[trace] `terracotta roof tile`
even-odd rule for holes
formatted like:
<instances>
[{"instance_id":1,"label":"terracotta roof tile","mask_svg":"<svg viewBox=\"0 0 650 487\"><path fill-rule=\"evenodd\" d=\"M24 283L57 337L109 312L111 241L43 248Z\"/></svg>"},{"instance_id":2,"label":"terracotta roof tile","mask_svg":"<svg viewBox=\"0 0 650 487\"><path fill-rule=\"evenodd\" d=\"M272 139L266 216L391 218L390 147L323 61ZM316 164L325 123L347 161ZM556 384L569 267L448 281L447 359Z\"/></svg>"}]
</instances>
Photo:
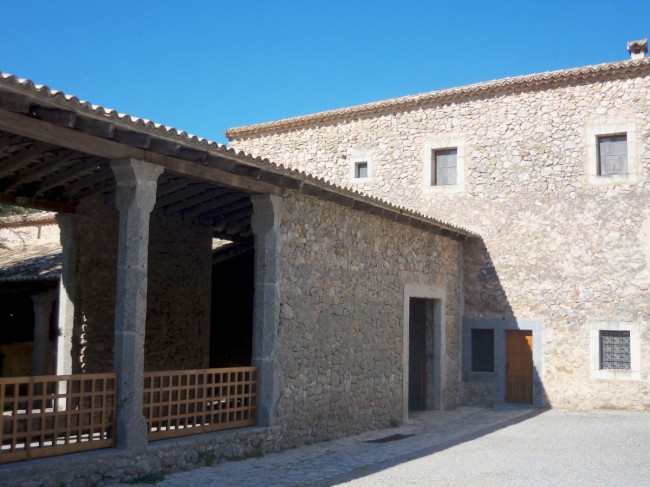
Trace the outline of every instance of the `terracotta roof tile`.
<instances>
[{"instance_id":1,"label":"terracotta roof tile","mask_svg":"<svg viewBox=\"0 0 650 487\"><path fill-rule=\"evenodd\" d=\"M615 77L637 76L650 74L650 57L636 60L630 60L523 76L513 77L424 93L385 100L281 120L227 129L225 134L229 141L257 135L282 131L362 117L380 113L409 109L423 105L461 100L476 96L520 90L552 85L564 82L577 82Z\"/></svg>"}]
</instances>

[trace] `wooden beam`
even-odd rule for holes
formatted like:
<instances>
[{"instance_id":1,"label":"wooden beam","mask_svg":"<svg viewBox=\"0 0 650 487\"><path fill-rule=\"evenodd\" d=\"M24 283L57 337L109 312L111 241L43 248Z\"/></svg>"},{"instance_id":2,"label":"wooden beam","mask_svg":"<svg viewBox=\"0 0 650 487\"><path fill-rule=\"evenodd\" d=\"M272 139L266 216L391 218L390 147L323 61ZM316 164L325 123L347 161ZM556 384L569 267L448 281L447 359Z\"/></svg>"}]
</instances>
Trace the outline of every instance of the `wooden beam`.
<instances>
[{"instance_id":1,"label":"wooden beam","mask_svg":"<svg viewBox=\"0 0 650 487\"><path fill-rule=\"evenodd\" d=\"M202 163L206 161L208 157L208 153L204 150L200 150L181 146L179 149L177 157L181 159L193 162L198 162Z\"/></svg>"},{"instance_id":2,"label":"wooden beam","mask_svg":"<svg viewBox=\"0 0 650 487\"><path fill-rule=\"evenodd\" d=\"M200 223L212 222L213 226L219 228L223 224L227 224L240 219L250 218L253 212L253 209L249 202L240 205L234 204L227 212L219 213L218 215L207 217L202 216L199 220Z\"/></svg>"},{"instance_id":3,"label":"wooden beam","mask_svg":"<svg viewBox=\"0 0 650 487\"><path fill-rule=\"evenodd\" d=\"M53 176L42 182L37 189L36 194L41 195L47 191L60 185L66 184L72 179L81 179L89 172L98 170L98 166L106 165L101 158L89 157L75 164L63 172Z\"/></svg>"},{"instance_id":4,"label":"wooden beam","mask_svg":"<svg viewBox=\"0 0 650 487\"><path fill-rule=\"evenodd\" d=\"M115 127L112 122L105 121L84 117L77 117L74 127L77 130L92 135L109 139L114 136Z\"/></svg>"},{"instance_id":5,"label":"wooden beam","mask_svg":"<svg viewBox=\"0 0 650 487\"><path fill-rule=\"evenodd\" d=\"M246 193L241 193L235 192L223 196L213 201L207 202L184 211L182 213L184 217L189 218L198 217L202 220L208 213L219 212L222 207L223 208L230 204L243 199L249 200Z\"/></svg>"},{"instance_id":6,"label":"wooden beam","mask_svg":"<svg viewBox=\"0 0 650 487\"><path fill-rule=\"evenodd\" d=\"M30 109L31 104L27 97L23 95L15 93L7 92L0 92L0 108L8 110L14 112L24 113L28 113Z\"/></svg>"},{"instance_id":7,"label":"wooden beam","mask_svg":"<svg viewBox=\"0 0 650 487\"><path fill-rule=\"evenodd\" d=\"M22 165L26 164L39 157L44 153L54 148L51 144L36 141L28 148L19 152L11 157L0 161L0 178L17 171Z\"/></svg>"},{"instance_id":8,"label":"wooden beam","mask_svg":"<svg viewBox=\"0 0 650 487\"><path fill-rule=\"evenodd\" d=\"M226 190L222 188L212 188L193 197L167 205L164 209L165 212L179 212L206 202L212 201L213 202L218 198L226 194Z\"/></svg>"},{"instance_id":9,"label":"wooden beam","mask_svg":"<svg viewBox=\"0 0 650 487\"><path fill-rule=\"evenodd\" d=\"M160 209L168 205L185 199L205 190L207 186L192 180L188 180L182 188L174 192L169 193L164 196L158 196L156 203Z\"/></svg>"},{"instance_id":10,"label":"wooden beam","mask_svg":"<svg viewBox=\"0 0 650 487\"><path fill-rule=\"evenodd\" d=\"M180 147L179 143L166 140L162 139L152 139L149 148L151 151L174 157L178 155Z\"/></svg>"},{"instance_id":11,"label":"wooden beam","mask_svg":"<svg viewBox=\"0 0 650 487\"><path fill-rule=\"evenodd\" d=\"M147 152L144 157L145 161L162 166L169 171L179 174L193 177L238 190L243 191L258 193L281 195L283 190L274 185L251 179L238 175L227 173L217 169L204 165L183 161L151 152Z\"/></svg>"},{"instance_id":12,"label":"wooden beam","mask_svg":"<svg viewBox=\"0 0 650 487\"><path fill-rule=\"evenodd\" d=\"M112 171L106 167L103 167L89 176L78 181L66 187L64 193L68 195L75 195L87 189L103 183L109 179L114 180Z\"/></svg>"},{"instance_id":13,"label":"wooden beam","mask_svg":"<svg viewBox=\"0 0 650 487\"><path fill-rule=\"evenodd\" d=\"M210 166L210 162L206 165L201 165L129 146L111 140L105 139L66 128L0 109L0 129L26 137L50 143L100 157L111 159L133 158L159 165L174 173L204 180L215 184L251 192L281 195L283 190L274 185L232 174Z\"/></svg>"},{"instance_id":14,"label":"wooden beam","mask_svg":"<svg viewBox=\"0 0 650 487\"><path fill-rule=\"evenodd\" d=\"M76 118L76 113L72 111L68 110L46 107L38 105L32 105L30 113L38 119L47 122L60 126L69 128L74 126Z\"/></svg>"},{"instance_id":15,"label":"wooden beam","mask_svg":"<svg viewBox=\"0 0 650 487\"><path fill-rule=\"evenodd\" d=\"M162 182L158 185L157 194L158 199L175 192L179 190L188 186L192 181L184 177L176 177L174 174L174 177L166 177L164 182ZM166 174L162 174L161 178L166 176Z\"/></svg>"},{"instance_id":16,"label":"wooden beam","mask_svg":"<svg viewBox=\"0 0 650 487\"><path fill-rule=\"evenodd\" d=\"M151 141L151 136L143 133L121 128L116 128L113 137L115 141L134 147L141 149L148 149L150 145Z\"/></svg>"},{"instance_id":17,"label":"wooden beam","mask_svg":"<svg viewBox=\"0 0 650 487\"><path fill-rule=\"evenodd\" d=\"M5 181L0 182L0 191L5 191L11 188L20 186L22 185L39 179L46 175L54 172L66 162L69 162L72 154L76 154L70 151L64 150L53 158L44 162L35 168L22 171L15 177Z\"/></svg>"}]
</instances>

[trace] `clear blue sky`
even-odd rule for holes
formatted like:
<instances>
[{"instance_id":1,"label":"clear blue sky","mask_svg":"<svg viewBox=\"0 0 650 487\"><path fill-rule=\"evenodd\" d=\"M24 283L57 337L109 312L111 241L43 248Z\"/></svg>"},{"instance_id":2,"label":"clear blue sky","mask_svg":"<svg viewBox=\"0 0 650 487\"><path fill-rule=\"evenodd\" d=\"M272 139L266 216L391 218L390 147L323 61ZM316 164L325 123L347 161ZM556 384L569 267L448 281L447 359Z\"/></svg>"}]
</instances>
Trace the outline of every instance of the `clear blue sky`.
<instances>
[{"instance_id":1,"label":"clear blue sky","mask_svg":"<svg viewBox=\"0 0 650 487\"><path fill-rule=\"evenodd\" d=\"M218 142L225 142L222 132L227 128L290 117L367 102L506 77L627 59L626 41L650 36L650 4L636 0L458 1L309 0L155 1L67 1L0 0L2 24L0 31L0 71L16 75L118 111L160 122Z\"/></svg>"}]
</instances>

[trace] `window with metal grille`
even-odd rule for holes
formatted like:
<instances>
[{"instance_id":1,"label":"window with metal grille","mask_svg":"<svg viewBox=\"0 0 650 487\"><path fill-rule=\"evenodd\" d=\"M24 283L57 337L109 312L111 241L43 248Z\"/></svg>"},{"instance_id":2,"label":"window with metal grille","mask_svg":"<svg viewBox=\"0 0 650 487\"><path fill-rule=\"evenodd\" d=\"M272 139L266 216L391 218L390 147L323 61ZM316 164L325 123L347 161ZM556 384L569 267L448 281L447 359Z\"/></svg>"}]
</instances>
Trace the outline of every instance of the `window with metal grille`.
<instances>
[{"instance_id":1,"label":"window with metal grille","mask_svg":"<svg viewBox=\"0 0 650 487\"><path fill-rule=\"evenodd\" d=\"M618 369L629 370L631 362L630 357L630 331L600 330L599 334L600 344L600 369Z\"/></svg>"},{"instance_id":2,"label":"window with metal grille","mask_svg":"<svg viewBox=\"0 0 650 487\"><path fill-rule=\"evenodd\" d=\"M619 134L615 135L600 136L597 138L598 146L598 176L609 176L619 174L628 174L627 134Z\"/></svg>"},{"instance_id":3,"label":"window with metal grille","mask_svg":"<svg viewBox=\"0 0 650 487\"><path fill-rule=\"evenodd\" d=\"M451 148L449 149L437 149L433 151L432 158L432 179L431 183L433 186L454 185L457 183L457 148Z\"/></svg>"},{"instance_id":4,"label":"window with metal grille","mask_svg":"<svg viewBox=\"0 0 650 487\"><path fill-rule=\"evenodd\" d=\"M471 370L474 372L494 372L494 329L471 329Z\"/></svg>"}]
</instances>

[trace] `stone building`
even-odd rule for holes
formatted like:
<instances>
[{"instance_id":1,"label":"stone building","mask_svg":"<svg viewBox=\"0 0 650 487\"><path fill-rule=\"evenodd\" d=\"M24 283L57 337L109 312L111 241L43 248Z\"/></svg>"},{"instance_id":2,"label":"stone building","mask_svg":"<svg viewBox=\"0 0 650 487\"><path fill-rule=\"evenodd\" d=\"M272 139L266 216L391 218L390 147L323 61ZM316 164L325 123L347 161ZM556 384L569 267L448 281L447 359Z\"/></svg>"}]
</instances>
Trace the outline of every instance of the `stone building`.
<instances>
[{"instance_id":1,"label":"stone building","mask_svg":"<svg viewBox=\"0 0 650 487\"><path fill-rule=\"evenodd\" d=\"M462 322L446 322L446 332L463 338L446 344L449 364L463 381L445 400L445 406L518 402L573 408L650 409L650 59L646 58L647 40L628 43L631 60L500 80L393 99L279 121L227 130L230 147L311 173L338 184L471 229L482 236L462 246L463 282ZM410 237L400 233L398 245L410 245Z\"/></svg>"},{"instance_id":2,"label":"stone building","mask_svg":"<svg viewBox=\"0 0 650 487\"><path fill-rule=\"evenodd\" d=\"M48 485L92 485L200 464L203 459L250 454L256 448L271 450L386 426L407 417L409 408L454 408L461 390L460 344L463 295L463 247L478 237L473 231L311 176L151 122L116 113L4 73L0 77L0 202L56 211L61 251L56 260L58 303L52 341L34 339L34 349L55 354L54 376L0 377L2 408L0 463L112 446L117 448L81 454L63 463L32 460L26 464L0 465L0 473L9 485L22 485L26 478ZM157 439L206 431L224 421L225 427L249 426L237 432L216 431L194 440L155 443ZM23 259L14 254L0 274L11 280ZM224 360L229 347L238 352ZM224 298L231 287L241 290ZM231 367L214 372L214 365Z\"/></svg>"}]
</instances>

